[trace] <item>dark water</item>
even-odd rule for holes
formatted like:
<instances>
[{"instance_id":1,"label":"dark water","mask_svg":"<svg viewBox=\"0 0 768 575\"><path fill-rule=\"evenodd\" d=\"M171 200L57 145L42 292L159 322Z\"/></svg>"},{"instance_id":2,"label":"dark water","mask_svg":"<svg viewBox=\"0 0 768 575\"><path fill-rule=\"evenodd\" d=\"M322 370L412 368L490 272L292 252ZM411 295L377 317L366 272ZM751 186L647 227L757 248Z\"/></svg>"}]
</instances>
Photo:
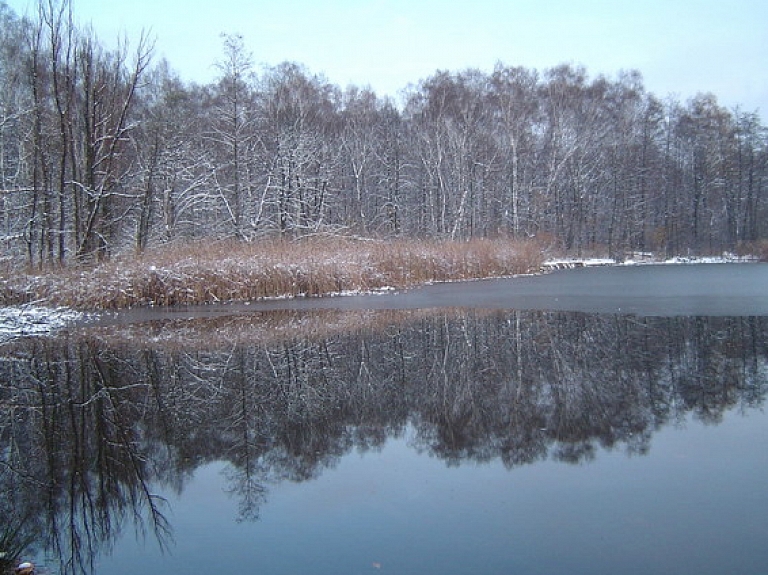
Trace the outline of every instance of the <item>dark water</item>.
<instances>
[{"instance_id":1,"label":"dark water","mask_svg":"<svg viewBox=\"0 0 768 575\"><path fill-rule=\"evenodd\" d=\"M764 410L768 381L768 323L763 292L763 266L639 267L630 280L601 269L552 274L534 291L529 280L432 286L414 294L431 302L422 309L411 303L377 309L339 297L346 309L210 310L198 318L191 311L140 318L136 313L47 338L25 339L0 347L0 499L5 531L27 544L24 554L48 572L115 574L169 572L466 574L765 573L768 566L768 418ZM603 298L611 310L512 309L509 292L531 298ZM559 278L576 292L552 296L550 278ZM743 306L724 315L728 293ZM630 286L642 284L663 303ZM463 289L466 305L454 309ZM641 303L627 314L627 300Z\"/></svg>"}]
</instances>

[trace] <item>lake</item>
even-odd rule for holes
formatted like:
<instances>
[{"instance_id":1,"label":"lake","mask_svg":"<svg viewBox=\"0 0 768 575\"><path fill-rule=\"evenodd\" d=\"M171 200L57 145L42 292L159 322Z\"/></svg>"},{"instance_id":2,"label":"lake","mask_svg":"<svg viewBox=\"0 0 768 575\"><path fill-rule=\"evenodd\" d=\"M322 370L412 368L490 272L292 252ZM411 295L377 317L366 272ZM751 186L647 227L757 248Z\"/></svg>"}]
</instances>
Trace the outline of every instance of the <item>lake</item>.
<instances>
[{"instance_id":1,"label":"lake","mask_svg":"<svg viewBox=\"0 0 768 575\"><path fill-rule=\"evenodd\" d=\"M0 428L3 537L27 543L24 555L47 573L131 574L159 570L169 572L465 574L765 573L768 565L768 417L764 411L768 377L768 264L615 267L562 271L542 276L432 285L403 293L107 314L52 336L21 339L0 346Z\"/></svg>"}]
</instances>

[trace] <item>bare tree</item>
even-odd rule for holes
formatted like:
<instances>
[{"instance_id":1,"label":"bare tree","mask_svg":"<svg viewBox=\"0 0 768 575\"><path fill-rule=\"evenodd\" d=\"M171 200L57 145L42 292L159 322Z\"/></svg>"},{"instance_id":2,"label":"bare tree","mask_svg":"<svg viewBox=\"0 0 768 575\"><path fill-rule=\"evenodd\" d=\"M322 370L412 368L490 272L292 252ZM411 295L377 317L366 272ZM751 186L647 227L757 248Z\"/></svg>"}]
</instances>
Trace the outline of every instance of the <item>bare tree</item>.
<instances>
[{"instance_id":1,"label":"bare tree","mask_svg":"<svg viewBox=\"0 0 768 575\"><path fill-rule=\"evenodd\" d=\"M251 55L246 50L242 36L235 34L223 34L224 54L217 66L221 74L214 97L215 122L213 127L212 140L223 151L222 162L218 170L218 181L222 191L222 198L235 233L239 237L244 237L244 203L245 191L251 186L245 177L246 153L253 135L253 99L249 84L252 67Z\"/></svg>"},{"instance_id":2,"label":"bare tree","mask_svg":"<svg viewBox=\"0 0 768 575\"><path fill-rule=\"evenodd\" d=\"M82 121L83 155L75 183L80 192L77 201L82 217L81 225L76 230L77 256L82 257L90 255L105 256L108 252L110 243L116 234L114 226L121 220L125 208L119 202L128 192L131 169L129 135L134 126L131 120L131 113L142 77L149 63L152 49L145 35L139 41L132 64L128 67L128 46L122 43L114 53L105 53L93 36L84 36L79 47L79 69L82 89L81 117Z\"/></svg>"}]
</instances>

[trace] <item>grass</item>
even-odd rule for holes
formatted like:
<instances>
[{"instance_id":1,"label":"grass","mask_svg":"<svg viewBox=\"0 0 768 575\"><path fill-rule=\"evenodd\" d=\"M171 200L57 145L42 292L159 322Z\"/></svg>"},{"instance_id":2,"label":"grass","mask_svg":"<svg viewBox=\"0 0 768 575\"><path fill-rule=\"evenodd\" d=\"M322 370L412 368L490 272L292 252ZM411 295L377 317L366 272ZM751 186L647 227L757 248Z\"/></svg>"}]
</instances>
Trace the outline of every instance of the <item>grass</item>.
<instances>
[{"instance_id":1,"label":"grass","mask_svg":"<svg viewBox=\"0 0 768 575\"><path fill-rule=\"evenodd\" d=\"M266 241L255 243L228 241L201 243L172 244L137 256L119 257L94 267L71 267L43 272L6 273L0 280L0 303L5 305L31 302L86 310L127 308L137 306L168 306L256 300L264 298L314 296L346 292L370 291L388 287L401 288L432 282L512 275L537 271L542 261L542 250L538 244L505 239L458 242L404 240L387 242L349 238L315 238L301 241Z\"/></svg>"}]
</instances>

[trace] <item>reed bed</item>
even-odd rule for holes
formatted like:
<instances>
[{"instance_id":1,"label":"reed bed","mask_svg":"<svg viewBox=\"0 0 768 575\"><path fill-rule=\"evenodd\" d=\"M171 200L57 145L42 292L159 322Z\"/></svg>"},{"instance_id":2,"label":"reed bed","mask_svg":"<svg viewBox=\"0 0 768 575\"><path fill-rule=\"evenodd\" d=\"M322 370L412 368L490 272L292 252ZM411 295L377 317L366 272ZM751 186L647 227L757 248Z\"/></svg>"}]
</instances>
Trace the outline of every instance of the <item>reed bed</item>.
<instances>
[{"instance_id":1,"label":"reed bed","mask_svg":"<svg viewBox=\"0 0 768 575\"><path fill-rule=\"evenodd\" d=\"M407 287L431 282L514 275L538 270L543 259L539 244L505 239L491 240L480 239L462 242L422 241L379 241L350 238L315 238L310 240L284 241L275 240L250 243L231 241L173 244L136 256L117 257L92 268L74 267L40 273L18 273L0 280L0 301L7 304L34 301L49 305L66 306L82 310L115 309L139 306L165 306L252 301L267 298L314 296Z\"/></svg>"}]
</instances>

